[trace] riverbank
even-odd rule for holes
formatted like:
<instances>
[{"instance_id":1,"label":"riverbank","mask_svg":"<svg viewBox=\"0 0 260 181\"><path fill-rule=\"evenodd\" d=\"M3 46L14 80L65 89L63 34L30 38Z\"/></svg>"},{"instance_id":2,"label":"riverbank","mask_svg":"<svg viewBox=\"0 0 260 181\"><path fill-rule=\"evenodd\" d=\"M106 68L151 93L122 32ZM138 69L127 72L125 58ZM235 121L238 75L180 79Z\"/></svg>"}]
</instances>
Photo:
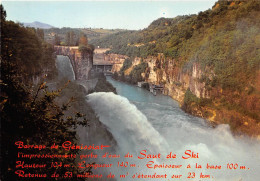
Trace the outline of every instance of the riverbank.
<instances>
[{"instance_id":1,"label":"riverbank","mask_svg":"<svg viewBox=\"0 0 260 181\"><path fill-rule=\"evenodd\" d=\"M233 104L232 100L238 102L241 99L233 99L234 95L227 91L222 91L223 95L219 97L219 93L212 91L213 93L207 96L198 97L193 93L197 91L199 96L199 92L204 92L203 90L199 90L204 86L195 82L193 86L196 90L191 91L187 86L191 84L193 79L196 80L201 76L197 72L199 70L193 69L194 73L191 74L196 76L190 79L187 84L180 81L187 81L188 75L182 75L183 79L179 77L180 80L165 84L163 94L169 96L178 102L181 109L190 114L196 116L206 119L210 125L215 126L221 124L228 124L233 134L237 136L242 136L247 135L253 137L260 138L260 125L257 118L254 119L254 114L253 116L250 112L246 112L241 105L241 109ZM165 76L160 76L152 70L154 66L150 67L149 77L156 76L152 79L155 81L163 82ZM129 75L119 76L121 74L117 73L112 76L116 79L124 82L131 83ZM143 62L150 62L144 59ZM248 95L243 95L248 99ZM185 87L184 85L188 85Z\"/></svg>"},{"instance_id":2,"label":"riverbank","mask_svg":"<svg viewBox=\"0 0 260 181\"><path fill-rule=\"evenodd\" d=\"M92 106L100 120L111 132L118 145L117 153L123 155L128 152L133 154L132 162L143 167L147 164L147 160L136 159L142 149L148 149L152 154L160 153L165 156L171 152L177 154L176 163L187 166L187 161L180 158L183 154L185 150L189 149L199 153L199 159L189 160L190 165L200 164L204 169L208 163L216 165L220 165L224 168L228 161L236 159L236 163L243 163L250 168L249 172L234 172L234 170L225 170L225 173L213 170L206 170L207 174L213 175L215 179L222 180L240 180L238 179L248 180L246 176L250 176L250 179L257 178L258 173L254 172L252 168L257 169L254 154L258 154L256 150L259 150L259 142L254 139L242 138L233 136L228 125L224 124L219 125L214 128L208 125L206 120L191 115L186 113L180 109L178 102L167 96L160 94L156 96L145 90L133 85L122 82L116 81L108 77L108 81L117 89L118 96L111 93L94 93L89 96L89 102ZM126 168L122 171L117 168L111 171L115 173L129 172L129 175L135 174L139 168ZM157 159L158 164L169 164L173 161L169 160ZM175 174L180 174L185 175L187 170L175 170ZM197 174L199 170L192 166L187 172L193 171ZM148 169L143 169L144 174L150 174L152 170ZM163 169L164 173L170 174L173 171ZM121 158L120 161L129 161L128 158ZM158 173L162 171L158 169Z\"/></svg>"}]
</instances>

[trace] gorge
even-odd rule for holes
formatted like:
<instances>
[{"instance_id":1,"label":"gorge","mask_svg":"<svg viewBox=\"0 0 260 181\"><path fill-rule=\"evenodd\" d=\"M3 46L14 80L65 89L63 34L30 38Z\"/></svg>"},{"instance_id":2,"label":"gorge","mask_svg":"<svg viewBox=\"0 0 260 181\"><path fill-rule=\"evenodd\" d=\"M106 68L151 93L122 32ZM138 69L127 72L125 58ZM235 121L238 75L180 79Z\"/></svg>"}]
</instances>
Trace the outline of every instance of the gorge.
<instances>
[{"instance_id":1,"label":"gorge","mask_svg":"<svg viewBox=\"0 0 260 181\"><path fill-rule=\"evenodd\" d=\"M258 169L254 162L258 162L260 145L257 141L246 137L242 138L233 136L228 125L221 124L214 128L209 125L206 120L187 114L181 110L177 102L167 96L160 94L154 96L144 89L117 81L108 76L107 79L116 88L118 95L113 93L97 92L87 95L86 101L90 104L99 120L92 122L90 128L83 128L77 129L81 144L107 144L111 145L111 149L105 151L99 150L94 152L95 157L86 157L81 159L90 162L97 162L103 165L109 163L109 169L105 167L101 167L93 170L93 175L100 175L99 180L107 180L103 177L111 172L117 176L127 172L128 174L127 180L135 180L134 177L142 177L148 180L154 180L151 178L155 174L153 169L150 168L153 161L157 176L162 175L166 177L185 178L188 176L188 172L195 172L198 179L201 172L218 180L243 180L258 179L258 174L254 171ZM239 170L237 173L232 170L226 170L224 176L219 168L225 169L232 161L248 169L247 171ZM138 168L130 168L115 167L120 162L132 162L143 168L140 172ZM112 159L105 159L100 157L105 154L118 155ZM128 153L131 153L133 157L131 161L123 156ZM195 151L196 158L190 158L191 150ZM148 159L139 159L138 157L143 158L145 152ZM192 165L192 169L186 170L188 164ZM201 169L196 168L195 165L200 165ZM175 169L173 177L171 169ZM171 153L170 159L165 158ZM189 157L188 161L182 157ZM86 152L86 156L91 153ZM182 166L186 169L181 170ZM175 164L173 166L173 159Z\"/></svg>"},{"instance_id":2,"label":"gorge","mask_svg":"<svg viewBox=\"0 0 260 181\"><path fill-rule=\"evenodd\" d=\"M182 109L191 114L208 119L213 124L229 124L234 134L243 136L244 134L259 138L260 132L260 101L260 80L259 27L259 21L255 21L260 17L260 6L259 1L250 0L252 1L218 1L212 8L197 15L181 16L174 18L161 18L151 23L147 28L137 31L129 31L121 32L97 39L90 40L94 45L110 49L104 57L114 64L112 70L116 79L136 84L142 81L163 87L163 93L170 96L179 102Z\"/></svg>"},{"instance_id":3,"label":"gorge","mask_svg":"<svg viewBox=\"0 0 260 181\"><path fill-rule=\"evenodd\" d=\"M6 13L1 4L1 53L1 100L0 104L1 116L1 162L3 166L0 180L26 180L31 175L35 177L42 175L48 180L62 180L69 176L73 180L152 180L183 180L250 181L259 179L260 161L260 49L260 2L255 0L242 1L238 0L224 1L218 0L212 8L197 14L180 16L173 18L160 18L152 22L148 27L141 30L108 30L101 28L53 28L45 30L24 27L20 24L5 19ZM156 93L151 94L148 89L152 87L152 92L157 88ZM75 14L70 13L71 18Z\"/></svg>"}]
</instances>

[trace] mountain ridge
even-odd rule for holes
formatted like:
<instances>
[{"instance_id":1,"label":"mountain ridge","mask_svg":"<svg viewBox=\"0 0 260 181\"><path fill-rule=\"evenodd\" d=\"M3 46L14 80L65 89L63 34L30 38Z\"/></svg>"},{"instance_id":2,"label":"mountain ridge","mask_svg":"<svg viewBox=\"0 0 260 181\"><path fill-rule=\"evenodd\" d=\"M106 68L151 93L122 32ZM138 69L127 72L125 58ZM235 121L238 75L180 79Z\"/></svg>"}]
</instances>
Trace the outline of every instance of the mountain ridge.
<instances>
[{"instance_id":1,"label":"mountain ridge","mask_svg":"<svg viewBox=\"0 0 260 181\"><path fill-rule=\"evenodd\" d=\"M45 29L56 28L54 26L44 23L37 21L35 21L31 23L22 23L25 27L29 27L38 28Z\"/></svg>"}]
</instances>

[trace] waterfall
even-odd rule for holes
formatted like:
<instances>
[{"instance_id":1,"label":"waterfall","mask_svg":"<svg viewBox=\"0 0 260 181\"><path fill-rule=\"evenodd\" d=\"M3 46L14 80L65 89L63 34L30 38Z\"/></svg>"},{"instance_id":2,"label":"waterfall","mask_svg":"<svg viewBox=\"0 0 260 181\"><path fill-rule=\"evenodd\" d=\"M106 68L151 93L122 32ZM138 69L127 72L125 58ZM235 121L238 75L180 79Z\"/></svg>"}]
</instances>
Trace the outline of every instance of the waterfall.
<instances>
[{"instance_id":1,"label":"waterfall","mask_svg":"<svg viewBox=\"0 0 260 181\"><path fill-rule=\"evenodd\" d=\"M101 122L106 125L117 141L118 141L119 147L122 151L127 152L131 151L133 153L144 149L148 150L152 153L166 153L168 145L164 138L156 131L147 119L145 115L138 110L135 105L131 104L127 99L121 96L115 94L111 92L107 93L103 92L93 93L88 96L88 101L98 115Z\"/></svg>"},{"instance_id":2,"label":"waterfall","mask_svg":"<svg viewBox=\"0 0 260 181\"><path fill-rule=\"evenodd\" d=\"M226 180L234 181L243 180L257 180L260 174L256 171L260 168L259 162L260 160L259 153L260 147L259 142L245 138L235 138L231 133L228 125L220 125L214 129L198 123L195 117L187 116L183 113L177 113L175 109L169 109L164 105L148 103L142 112L137 107L126 98L112 93L107 93L101 92L91 94L87 96L87 101L92 107L102 123L106 126L117 143L117 148L116 153L122 156L118 159L101 159L97 161L105 163L111 163L114 165L108 172L112 172L119 178L120 174L127 174L127 180L139 180L132 177L141 174L153 175L156 171L156 174L167 174L167 180L172 180L170 177L174 174L182 174L181 180L185 180L190 173L196 173L196 181L201 180L200 173L207 174L215 177L207 180L227 181ZM159 168L155 169L147 168L147 163L154 160L154 164L163 165L182 165L182 169L168 168ZM162 157L160 159L154 158L138 160L141 150L147 150L147 154L156 154L161 153ZM184 150L191 150L199 153L199 158L182 159L182 156L188 156L184 154ZM135 163L138 167L130 168L132 167L122 168L116 166L118 162L124 162ZM237 170L227 168L227 164L237 164L240 166L246 166L244 170L237 169ZM172 152L177 154L177 158L166 159L166 155ZM222 170L214 169L207 169L207 164L214 166L221 166ZM123 156L128 152L134 156L130 159ZM196 164L202 165L202 168L195 168ZM144 111L148 111L150 115L144 115ZM156 116L156 122L150 118ZM192 168L187 168L188 163ZM153 179L144 179L147 180L155 180ZM152 126L151 121L154 122Z\"/></svg>"},{"instance_id":3,"label":"waterfall","mask_svg":"<svg viewBox=\"0 0 260 181\"><path fill-rule=\"evenodd\" d=\"M74 79L75 81L75 74L69 58L68 56L58 55L57 56L56 61L56 65L58 69L58 78L61 79L66 78L73 81Z\"/></svg>"}]
</instances>

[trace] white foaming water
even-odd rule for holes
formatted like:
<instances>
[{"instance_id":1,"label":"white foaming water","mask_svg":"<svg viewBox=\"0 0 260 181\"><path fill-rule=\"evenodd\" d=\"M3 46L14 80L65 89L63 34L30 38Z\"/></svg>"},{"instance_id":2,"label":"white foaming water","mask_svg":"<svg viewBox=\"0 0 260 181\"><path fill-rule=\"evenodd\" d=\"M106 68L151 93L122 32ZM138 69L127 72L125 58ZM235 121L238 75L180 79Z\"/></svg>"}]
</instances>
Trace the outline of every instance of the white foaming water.
<instances>
[{"instance_id":1,"label":"white foaming water","mask_svg":"<svg viewBox=\"0 0 260 181\"><path fill-rule=\"evenodd\" d=\"M124 180L133 180L132 175L145 174L167 174L167 179L155 179L158 180L175 180L172 175L182 174L182 176L179 180L196 180L245 181L257 181L260 176L260 143L254 140L234 138L231 134L228 125L220 125L215 129L208 127L204 120L188 115L181 111L175 103L160 104L160 95L153 99L156 103L151 103L151 98L149 92L147 100L143 97L142 102L138 102L135 98L132 98L134 105L124 97L110 93L93 93L88 96L88 101L92 106L102 123L106 125L118 143L118 147L117 154L123 156L128 152L133 154L133 158L124 158L109 160L105 160L114 164L113 168L109 168L109 172L114 173L118 179L120 174L128 174ZM160 168L154 169L148 168L146 164L152 160L158 164L182 165L181 169L171 168ZM147 154L156 154L161 153L161 159L138 159L141 150L147 150ZM135 163L138 167L126 167L128 168L117 167L117 161L127 161L130 163ZM195 158L183 159L182 156L188 156L184 154L187 149L199 154L199 158ZM138 98L138 93L134 89L140 92L140 89L126 85L121 86L129 86L127 90L131 90L130 96L136 95ZM221 165L221 170L206 169L207 164L214 165ZM239 168L235 170L231 170L227 169L227 163L234 164L238 164ZM211 179L200 179L200 173L207 175L211 175ZM170 152L177 155L177 158L165 159ZM196 177L192 179L187 178L189 173L195 172ZM203 168L195 168L196 163ZM240 169L240 166L246 166L246 169ZM187 168L189 163L192 168ZM150 180L146 178L141 180ZM121 93L117 86L117 90ZM145 96L141 91L142 96Z\"/></svg>"},{"instance_id":2,"label":"white foaming water","mask_svg":"<svg viewBox=\"0 0 260 181\"><path fill-rule=\"evenodd\" d=\"M101 122L107 126L114 137L118 141L119 147L123 152L129 152L137 154L141 150L146 149L153 153L157 152L166 153L168 146L167 142L164 139L153 127L148 121L145 115L144 115L137 109L135 105L131 104L125 97L118 96L111 92L109 93L99 92L101 93L94 93L88 96L88 101L94 109L98 115Z\"/></svg>"},{"instance_id":3,"label":"white foaming water","mask_svg":"<svg viewBox=\"0 0 260 181\"><path fill-rule=\"evenodd\" d=\"M70 80L75 80L75 74L69 58L68 56L58 55L57 54L56 63L58 70L58 75L59 79L66 78Z\"/></svg>"}]
</instances>

